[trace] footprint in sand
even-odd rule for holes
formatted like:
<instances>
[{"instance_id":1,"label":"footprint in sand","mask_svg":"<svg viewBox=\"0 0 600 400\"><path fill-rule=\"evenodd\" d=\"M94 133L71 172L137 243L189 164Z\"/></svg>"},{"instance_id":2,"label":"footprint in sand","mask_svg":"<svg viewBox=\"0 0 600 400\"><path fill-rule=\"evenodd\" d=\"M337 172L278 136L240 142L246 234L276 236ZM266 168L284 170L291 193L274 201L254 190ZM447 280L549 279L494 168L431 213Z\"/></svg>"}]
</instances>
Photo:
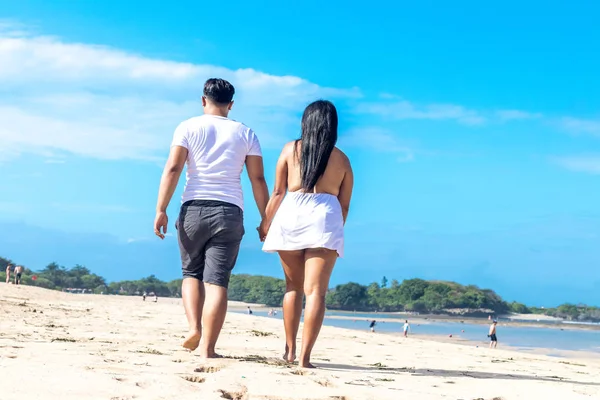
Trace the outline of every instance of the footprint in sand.
<instances>
[{"instance_id":1,"label":"footprint in sand","mask_svg":"<svg viewBox=\"0 0 600 400\"><path fill-rule=\"evenodd\" d=\"M325 379L320 379L322 380L316 380L314 381L320 385L320 386L327 387L333 387L333 385L329 380Z\"/></svg>"},{"instance_id":2,"label":"footprint in sand","mask_svg":"<svg viewBox=\"0 0 600 400\"><path fill-rule=\"evenodd\" d=\"M301 369L298 369L290 371L290 374L296 375L300 376L313 375L313 373L309 371L306 371Z\"/></svg>"},{"instance_id":3,"label":"footprint in sand","mask_svg":"<svg viewBox=\"0 0 600 400\"><path fill-rule=\"evenodd\" d=\"M244 385L241 390L233 392L234 391L228 391L220 389L219 388L220 395L221 393L221 398L231 400L247 400L249 399L247 391L247 389Z\"/></svg>"},{"instance_id":4,"label":"footprint in sand","mask_svg":"<svg viewBox=\"0 0 600 400\"><path fill-rule=\"evenodd\" d=\"M188 375L186 376L182 376L182 378L189 382L194 383L203 383L205 382L205 378L204 377L196 376L192 376Z\"/></svg>"},{"instance_id":5,"label":"footprint in sand","mask_svg":"<svg viewBox=\"0 0 600 400\"><path fill-rule=\"evenodd\" d=\"M194 372L201 373L215 373L221 370L223 368L219 366L201 366L203 367L196 368L194 371Z\"/></svg>"}]
</instances>

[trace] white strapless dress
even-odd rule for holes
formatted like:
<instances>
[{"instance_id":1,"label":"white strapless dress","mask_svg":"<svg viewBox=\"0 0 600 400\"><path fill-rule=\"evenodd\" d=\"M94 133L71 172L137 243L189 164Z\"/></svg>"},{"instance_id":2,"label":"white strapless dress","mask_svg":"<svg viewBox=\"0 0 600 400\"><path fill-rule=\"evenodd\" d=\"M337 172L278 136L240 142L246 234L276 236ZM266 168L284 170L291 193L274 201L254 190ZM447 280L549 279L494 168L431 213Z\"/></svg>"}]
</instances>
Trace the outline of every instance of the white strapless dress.
<instances>
[{"instance_id":1,"label":"white strapless dress","mask_svg":"<svg viewBox=\"0 0 600 400\"><path fill-rule=\"evenodd\" d=\"M263 246L263 251L268 252L299 250L317 248L324 248L337 251L339 257L343 257L344 247L344 224L341 206L336 196L324 193L288 192L274 218Z\"/></svg>"}]
</instances>

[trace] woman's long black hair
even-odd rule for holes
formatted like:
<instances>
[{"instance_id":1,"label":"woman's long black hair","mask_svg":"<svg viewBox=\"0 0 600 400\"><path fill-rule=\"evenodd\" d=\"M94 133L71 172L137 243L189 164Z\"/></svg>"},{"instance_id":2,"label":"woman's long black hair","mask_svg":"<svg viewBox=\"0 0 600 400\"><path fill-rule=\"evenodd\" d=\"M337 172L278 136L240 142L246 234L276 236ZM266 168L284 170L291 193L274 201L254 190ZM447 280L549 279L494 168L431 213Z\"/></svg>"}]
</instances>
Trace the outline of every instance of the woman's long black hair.
<instances>
[{"instance_id":1,"label":"woman's long black hair","mask_svg":"<svg viewBox=\"0 0 600 400\"><path fill-rule=\"evenodd\" d=\"M299 157L302 187L304 191L312 191L320 177L324 174L326 168L331 154L337 142L338 118L336 108L331 102L324 100L318 100L307 106L303 114L301 125L302 129L301 142L301 147Z\"/></svg>"}]
</instances>

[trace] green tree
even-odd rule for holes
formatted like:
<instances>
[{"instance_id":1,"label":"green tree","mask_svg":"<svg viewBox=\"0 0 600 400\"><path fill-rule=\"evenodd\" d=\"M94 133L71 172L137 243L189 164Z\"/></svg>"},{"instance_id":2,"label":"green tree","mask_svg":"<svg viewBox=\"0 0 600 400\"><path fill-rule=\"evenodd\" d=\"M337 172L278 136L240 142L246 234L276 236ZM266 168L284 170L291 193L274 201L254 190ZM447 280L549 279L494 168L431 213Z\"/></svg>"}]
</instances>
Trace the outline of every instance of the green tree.
<instances>
[{"instance_id":1,"label":"green tree","mask_svg":"<svg viewBox=\"0 0 600 400\"><path fill-rule=\"evenodd\" d=\"M381 288L387 288L388 281L386 277L387 276L383 276L381 284Z\"/></svg>"},{"instance_id":2,"label":"green tree","mask_svg":"<svg viewBox=\"0 0 600 400\"><path fill-rule=\"evenodd\" d=\"M360 284L351 282L346 284L338 285L327 299L328 301L328 307L347 310L360 310L365 309L368 303L367 288Z\"/></svg>"},{"instance_id":3,"label":"green tree","mask_svg":"<svg viewBox=\"0 0 600 400\"><path fill-rule=\"evenodd\" d=\"M419 299L424 295L425 291L429 284L425 281L421 279L411 279L403 281L399 288L399 294L401 298L405 303L409 303L415 301Z\"/></svg>"},{"instance_id":4,"label":"green tree","mask_svg":"<svg viewBox=\"0 0 600 400\"><path fill-rule=\"evenodd\" d=\"M531 312L528 307L521 303L515 302L513 301L510 305L510 311L514 313L521 314L527 314L531 313Z\"/></svg>"}]
</instances>

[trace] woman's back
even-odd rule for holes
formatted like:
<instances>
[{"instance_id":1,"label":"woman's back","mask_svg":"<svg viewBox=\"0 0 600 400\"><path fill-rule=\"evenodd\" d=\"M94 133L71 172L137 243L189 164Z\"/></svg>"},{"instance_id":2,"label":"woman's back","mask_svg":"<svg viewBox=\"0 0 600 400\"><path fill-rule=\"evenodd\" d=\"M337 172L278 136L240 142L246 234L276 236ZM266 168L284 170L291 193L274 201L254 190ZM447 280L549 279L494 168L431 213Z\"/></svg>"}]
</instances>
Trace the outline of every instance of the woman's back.
<instances>
[{"instance_id":1,"label":"woman's back","mask_svg":"<svg viewBox=\"0 0 600 400\"><path fill-rule=\"evenodd\" d=\"M316 193L326 193L337 197L340 193L340 190L345 176L350 170L350 163L348 157L336 147L332 151L323 174L318 180L314 188L311 192ZM301 141L295 141L287 144L284 150L288 172L287 177L287 186L289 192L303 191L302 180L302 173L299 160L301 159Z\"/></svg>"}]
</instances>

